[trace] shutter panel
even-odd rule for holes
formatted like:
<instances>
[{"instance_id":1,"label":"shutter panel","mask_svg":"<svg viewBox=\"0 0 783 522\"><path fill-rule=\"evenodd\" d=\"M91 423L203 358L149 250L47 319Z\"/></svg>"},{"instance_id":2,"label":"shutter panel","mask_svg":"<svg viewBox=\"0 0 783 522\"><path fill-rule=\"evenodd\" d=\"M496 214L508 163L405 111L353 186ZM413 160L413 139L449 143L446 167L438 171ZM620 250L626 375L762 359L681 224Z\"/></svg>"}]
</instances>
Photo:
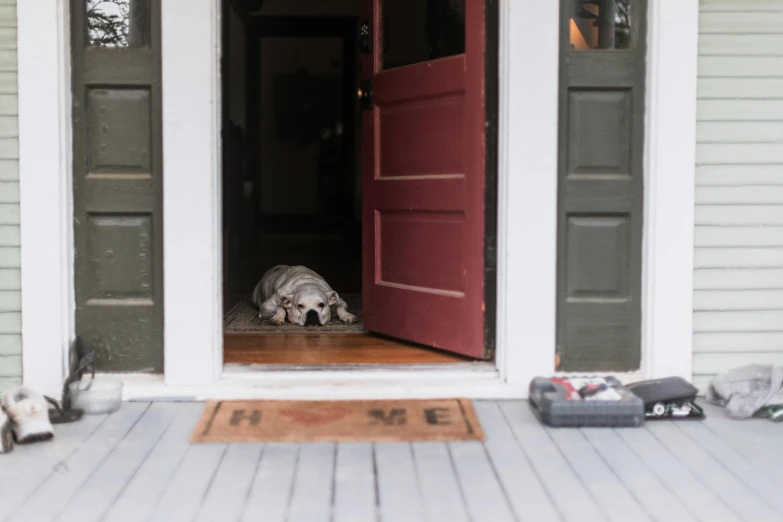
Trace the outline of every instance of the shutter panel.
<instances>
[{"instance_id":1,"label":"shutter panel","mask_svg":"<svg viewBox=\"0 0 783 522\"><path fill-rule=\"evenodd\" d=\"M558 286L558 350L563 371L632 370L640 367L641 273L645 91L645 33L647 2L642 0L596 0L588 2L561 0L561 51L559 165ZM630 31L624 31L624 27L630 5Z\"/></svg>"},{"instance_id":2,"label":"shutter panel","mask_svg":"<svg viewBox=\"0 0 783 522\"><path fill-rule=\"evenodd\" d=\"M73 159L76 331L98 354L100 371L121 372L163 372L162 204L160 11L159 0L131 0L129 5L93 0L73 0L72 6L73 100Z\"/></svg>"}]
</instances>

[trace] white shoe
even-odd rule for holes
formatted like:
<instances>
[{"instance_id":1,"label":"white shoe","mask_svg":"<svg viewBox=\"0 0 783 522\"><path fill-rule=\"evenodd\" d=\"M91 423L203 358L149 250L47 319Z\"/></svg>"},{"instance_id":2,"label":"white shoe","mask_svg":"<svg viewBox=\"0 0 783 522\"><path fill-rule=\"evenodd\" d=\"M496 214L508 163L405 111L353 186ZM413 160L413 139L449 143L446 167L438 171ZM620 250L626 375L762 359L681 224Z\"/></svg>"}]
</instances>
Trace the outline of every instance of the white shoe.
<instances>
[{"instance_id":1,"label":"white shoe","mask_svg":"<svg viewBox=\"0 0 783 522\"><path fill-rule=\"evenodd\" d=\"M49 419L48 404L43 396L26 387L19 387L6 392L0 399L0 405L12 422L16 442L20 444L48 440L54 436L54 431Z\"/></svg>"},{"instance_id":2,"label":"white shoe","mask_svg":"<svg viewBox=\"0 0 783 522\"><path fill-rule=\"evenodd\" d=\"M13 438L11 421L2 409L0 409L0 454L12 452L13 448Z\"/></svg>"}]
</instances>

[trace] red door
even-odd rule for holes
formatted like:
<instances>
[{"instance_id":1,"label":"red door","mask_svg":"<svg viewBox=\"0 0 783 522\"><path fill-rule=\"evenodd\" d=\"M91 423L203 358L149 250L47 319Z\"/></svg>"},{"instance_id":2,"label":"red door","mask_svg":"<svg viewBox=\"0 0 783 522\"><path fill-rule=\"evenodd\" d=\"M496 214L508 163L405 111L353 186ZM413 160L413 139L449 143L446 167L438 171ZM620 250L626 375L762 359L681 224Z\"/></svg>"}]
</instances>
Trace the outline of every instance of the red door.
<instances>
[{"instance_id":1,"label":"red door","mask_svg":"<svg viewBox=\"0 0 783 522\"><path fill-rule=\"evenodd\" d=\"M485 41L484 0L363 0L363 18L369 22L369 40L363 42L362 78L371 81L372 102L363 111L363 302L365 326L371 331L478 358L484 358L484 250L485 152L484 61Z\"/></svg>"}]
</instances>

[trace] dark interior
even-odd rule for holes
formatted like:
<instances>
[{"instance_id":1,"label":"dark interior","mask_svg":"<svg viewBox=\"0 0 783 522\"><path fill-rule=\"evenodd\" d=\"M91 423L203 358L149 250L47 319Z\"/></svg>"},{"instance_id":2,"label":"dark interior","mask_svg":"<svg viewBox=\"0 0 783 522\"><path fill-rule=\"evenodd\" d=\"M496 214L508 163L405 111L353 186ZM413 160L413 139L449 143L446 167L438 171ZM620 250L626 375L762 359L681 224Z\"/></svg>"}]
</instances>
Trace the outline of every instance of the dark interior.
<instances>
[{"instance_id":1,"label":"dark interior","mask_svg":"<svg viewBox=\"0 0 783 522\"><path fill-rule=\"evenodd\" d=\"M226 0L223 7L223 168L224 308L229 309L250 293L265 271L276 264L305 265L322 275L340 295L361 294L361 216L359 136L359 110L355 99L358 71L357 23L359 2L353 1L309 2L266 0L257 11L260 2Z\"/></svg>"}]
</instances>

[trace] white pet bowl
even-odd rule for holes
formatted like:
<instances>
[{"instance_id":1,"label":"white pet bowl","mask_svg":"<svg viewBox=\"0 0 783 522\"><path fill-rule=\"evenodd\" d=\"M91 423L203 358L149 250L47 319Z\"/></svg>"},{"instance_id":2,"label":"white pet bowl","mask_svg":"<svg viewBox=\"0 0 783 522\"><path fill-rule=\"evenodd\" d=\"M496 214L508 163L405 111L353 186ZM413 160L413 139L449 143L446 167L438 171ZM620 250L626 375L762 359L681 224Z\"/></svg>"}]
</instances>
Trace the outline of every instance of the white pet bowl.
<instances>
[{"instance_id":1,"label":"white pet bowl","mask_svg":"<svg viewBox=\"0 0 783 522\"><path fill-rule=\"evenodd\" d=\"M83 410L85 414L104 414L111 413L118 410L121 406L122 392L122 383L118 381L102 380L85 380L72 383L69 386L71 396L72 408Z\"/></svg>"}]
</instances>

